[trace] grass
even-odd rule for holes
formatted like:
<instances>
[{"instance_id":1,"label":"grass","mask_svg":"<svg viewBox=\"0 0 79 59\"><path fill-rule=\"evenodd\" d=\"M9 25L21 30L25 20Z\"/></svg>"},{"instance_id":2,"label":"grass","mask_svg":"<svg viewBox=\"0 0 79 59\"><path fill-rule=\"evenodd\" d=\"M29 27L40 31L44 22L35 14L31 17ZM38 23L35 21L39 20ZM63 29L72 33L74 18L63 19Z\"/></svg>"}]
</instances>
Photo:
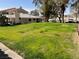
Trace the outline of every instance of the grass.
<instances>
[{"instance_id":1,"label":"grass","mask_svg":"<svg viewBox=\"0 0 79 59\"><path fill-rule=\"evenodd\" d=\"M14 50L21 55L26 59L72 59L72 51L74 48L73 42L72 39L72 35L75 31L75 26L74 24L70 24L54 23L33 23L31 24L26 24L14 26L0 27L0 41L7 45L8 47Z\"/></svg>"}]
</instances>

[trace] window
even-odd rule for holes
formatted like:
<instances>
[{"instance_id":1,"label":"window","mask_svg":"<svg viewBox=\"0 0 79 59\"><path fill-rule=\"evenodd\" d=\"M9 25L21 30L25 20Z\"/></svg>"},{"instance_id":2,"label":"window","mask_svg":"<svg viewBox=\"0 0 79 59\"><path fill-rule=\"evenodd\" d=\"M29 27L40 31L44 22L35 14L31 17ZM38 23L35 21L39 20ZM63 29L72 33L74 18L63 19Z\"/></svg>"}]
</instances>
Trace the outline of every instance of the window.
<instances>
[{"instance_id":1,"label":"window","mask_svg":"<svg viewBox=\"0 0 79 59\"><path fill-rule=\"evenodd\" d=\"M28 20L31 21L31 19Z\"/></svg>"}]
</instances>

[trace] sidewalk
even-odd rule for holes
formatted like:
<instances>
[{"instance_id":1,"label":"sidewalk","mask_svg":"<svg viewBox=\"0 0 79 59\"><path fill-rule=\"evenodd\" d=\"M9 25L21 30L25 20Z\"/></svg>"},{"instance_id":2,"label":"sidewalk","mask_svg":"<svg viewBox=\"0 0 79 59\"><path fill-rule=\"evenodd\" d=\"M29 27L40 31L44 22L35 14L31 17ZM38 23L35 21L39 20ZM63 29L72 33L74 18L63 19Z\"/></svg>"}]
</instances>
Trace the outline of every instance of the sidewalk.
<instances>
[{"instance_id":1,"label":"sidewalk","mask_svg":"<svg viewBox=\"0 0 79 59\"><path fill-rule=\"evenodd\" d=\"M24 59L22 57L15 52L10 49L4 45L4 44L0 42L0 48L3 52L4 51L5 54L9 54L7 55L13 59Z\"/></svg>"}]
</instances>

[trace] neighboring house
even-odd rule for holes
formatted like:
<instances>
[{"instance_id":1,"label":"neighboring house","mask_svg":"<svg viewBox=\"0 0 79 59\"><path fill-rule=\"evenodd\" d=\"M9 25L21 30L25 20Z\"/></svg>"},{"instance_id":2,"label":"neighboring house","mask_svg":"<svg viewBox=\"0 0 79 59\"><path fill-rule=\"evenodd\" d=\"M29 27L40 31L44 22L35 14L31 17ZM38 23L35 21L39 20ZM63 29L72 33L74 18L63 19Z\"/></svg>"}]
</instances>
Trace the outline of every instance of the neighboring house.
<instances>
[{"instance_id":1,"label":"neighboring house","mask_svg":"<svg viewBox=\"0 0 79 59\"><path fill-rule=\"evenodd\" d=\"M42 22L42 18L39 16L34 16L29 14L28 11L24 10L24 8L23 10L21 6L20 8L13 8L0 11L0 14L2 14L8 18L8 24L12 24L25 23L38 22ZM6 21L6 20L5 19L5 21Z\"/></svg>"},{"instance_id":2,"label":"neighboring house","mask_svg":"<svg viewBox=\"0 0 79 59\"><path fill-rule=\"evenodd\" d=\"M64 19L66 23L67 22L71 21L75 22L79 21L79 15L77 19L76 20L76 16L72 14L70 15L65 15Z\"/></svg>"}]
</instances>

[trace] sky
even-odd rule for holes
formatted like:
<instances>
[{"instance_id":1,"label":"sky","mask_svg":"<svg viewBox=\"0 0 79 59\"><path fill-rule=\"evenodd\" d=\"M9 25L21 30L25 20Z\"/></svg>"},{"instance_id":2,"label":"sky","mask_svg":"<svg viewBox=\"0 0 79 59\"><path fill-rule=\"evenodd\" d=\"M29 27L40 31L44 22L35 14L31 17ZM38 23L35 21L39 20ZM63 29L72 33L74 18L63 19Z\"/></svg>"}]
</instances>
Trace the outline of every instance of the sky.
<instances>
[{"instance_id":1,"label":"sky","mask_svg":"<svg viewBox=\"0 0 79 59\"><path fill-rule=\"evenodd\" d=\"M71 11L70 9L70 5L66 8L65 13L65 15L69 15Z\"/></svg>"},{"instance_id":2,"label":"sky","mask_svg":"<svg viewBox=\"0 0 79 59\"><path fill-rule=\"evenodd\" d=\"M0 0L0 10L6 9L9 8L19 8L20 6L28 11L30 11L34 9L35 9L35 5L31 2L34 0ZM69 14L70 12L70 8L69 6L65 12L65 14Z\"/></svg>"},{"instance_id":3,"label":"sky","mask_svg":"<svg viewBox=\"0 0 79 59\"><path fill-rule=\"evenodd\" d=\"M12 8L16 7L17 8L19 8L21 5L24 9L29 10L35 9L35 6L32 2L32 0L0 0L0 9Z\"/></svg>"}]
</instances>

